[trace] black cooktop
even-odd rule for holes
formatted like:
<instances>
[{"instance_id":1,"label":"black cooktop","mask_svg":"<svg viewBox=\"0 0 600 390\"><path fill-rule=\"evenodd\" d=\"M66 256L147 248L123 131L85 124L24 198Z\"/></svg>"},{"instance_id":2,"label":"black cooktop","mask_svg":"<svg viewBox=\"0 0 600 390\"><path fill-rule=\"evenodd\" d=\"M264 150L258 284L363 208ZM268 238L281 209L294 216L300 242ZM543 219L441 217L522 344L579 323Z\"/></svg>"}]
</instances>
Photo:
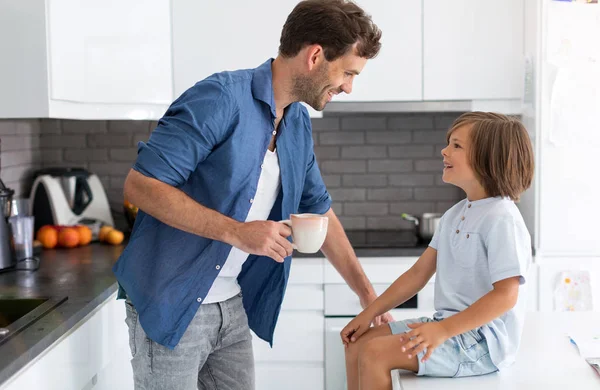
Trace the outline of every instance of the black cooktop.
<instances>
[{"instance_id":1,"label":"black cooktop","mask_svg":"<svg viewBox=\"0 0 600 390\"><path fill-rule=\"evenodd\" d=\"M347 230L346 233L354 249L392 248L410 248L419 246L423 244L417 236L415 230Z\"/></svg>"}]
</instances>

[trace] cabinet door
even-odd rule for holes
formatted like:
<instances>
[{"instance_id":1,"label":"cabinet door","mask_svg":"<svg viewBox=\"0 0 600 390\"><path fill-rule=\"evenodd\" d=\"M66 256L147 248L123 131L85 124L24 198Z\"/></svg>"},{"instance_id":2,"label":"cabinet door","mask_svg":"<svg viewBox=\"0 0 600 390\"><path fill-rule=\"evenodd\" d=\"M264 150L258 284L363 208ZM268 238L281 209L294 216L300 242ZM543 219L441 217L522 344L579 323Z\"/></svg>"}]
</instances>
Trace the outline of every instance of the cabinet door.
<instances>
[{"instance_id":1,"label":"cabinet door","mask_svg":"<svg viewBox=\"0 0 600 390\"><path fill-rule=\"evenodd\" d=\"M540 123L541 149L538 154L539 178L539 252L545 256L600 256L600 241L598 232L600 183L596 166L600 149L600 72L597 40L584 37L597 37L600 30L600 8L593 4L590 9L557 7L552 4L549 8L546 32L543 36L547 48L541 66L541 119Z\"/></svg>"},{"instance_id":2,"label":"cabinet door","mask_svg":"<svg viewBox=\"0 0 600 390\"><path fill-rule=\"evenodd\" d=\"M353 86L351 95L341 94L335 97L333 101L373 102L380 101L417 101L422 100L422 0L404 0L400 1L378 0L360 0L356 2L372 17L374 22L382 31L382 49L376 58L369 60L360 75L356 77Z\"/></svg>"},{"instance_id":3,"label":"cabinet door","mask_svg":"<svg viewBox=\"0 0 600 390\"><path fill-rule=\"evenodd\" d=\"M140 103L167 104L172 101L172 87L170 6L168 0L131 0L126 2L115 0L90 1L66 0L48 0L49 63L50 99L88 103Z\"/></svg>"},{"instance_id":4,"label":"cabinet door","mask_svg":"<svg viewBox=\"0 0 600 390\"><path fill-rule=\"evenodd\" d=\"M288 15L297 3L297 0L283 0L275 1L269 0L237 1L226 4L222 2L189 0L173 0L172 4L174 85L176 97L199 81L214 73L223 71L257 67L269 58L273 58L277 56L281 31Z\"/></svg>"},{"instance_id":5,"label":"cabinet door","mask_svg":"<svg viewBox=\"0 0 600 390\"><path fill-rule=\"evenodd\" d=\"M523 19L524 7L523 0L424 0L424 35L423 39L424 61L424 100L516 99L522 96L523 41Z\"/></svg>"}]
</instances>

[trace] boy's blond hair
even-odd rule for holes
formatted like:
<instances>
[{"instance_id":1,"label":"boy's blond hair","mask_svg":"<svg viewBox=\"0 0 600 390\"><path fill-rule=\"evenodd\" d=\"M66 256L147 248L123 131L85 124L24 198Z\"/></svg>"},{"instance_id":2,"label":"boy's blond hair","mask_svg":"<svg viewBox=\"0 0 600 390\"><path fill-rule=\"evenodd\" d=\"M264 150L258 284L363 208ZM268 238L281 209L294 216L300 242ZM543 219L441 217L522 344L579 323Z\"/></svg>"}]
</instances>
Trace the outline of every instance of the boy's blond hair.
<instances>
[{"instance_id":1,"label":"boy's blond hair","mask_svg":"<svg viewBox=\"0 0 600 390\"><path fill-rule=\"evenodd\" d=\"M501 114L488 112L468 112L456 119L447 133L447 142L449 142L451 134L458 128L464 126L471 126L470 137L469 162L479 182L490 197L500 196L508 197L514 201L518 201L522 192L530 187L534 173L534 160L532 146L529 136L524 126L518 119Z\"/></svg>"}]
</instances>

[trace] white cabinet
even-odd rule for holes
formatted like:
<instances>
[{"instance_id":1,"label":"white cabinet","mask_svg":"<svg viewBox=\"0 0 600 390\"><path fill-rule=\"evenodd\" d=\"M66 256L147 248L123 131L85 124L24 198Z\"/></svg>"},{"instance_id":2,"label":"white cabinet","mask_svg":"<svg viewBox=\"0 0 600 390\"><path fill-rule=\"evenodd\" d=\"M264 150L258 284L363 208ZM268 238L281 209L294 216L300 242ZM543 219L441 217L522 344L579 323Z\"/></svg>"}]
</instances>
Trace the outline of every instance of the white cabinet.
<instances>
[{"instance_id":1,"label":"white cabinet","mask_svg":"<svg viewBox=\"0 0 600 390\"><path fill-rule=\"evenodd\" d=\"M376 58L369 60L360 75L355 78L352 94L341 94L335 97L334 101L370 102L393 101L419 101L423 99L422 88L422 58L423 42L421 38L422 30L422 0L407 0L399 1L377 0L362 0L357 2L366 12L372 16L374 22L382 31L382 49Z\"/></svg>"},{"instance_id":2,"label":"white cabinet","mask_svg":"<svg viewBox=\"0 0 600 390\"><path fill-rule=\"evenodd\" d=\"M424 7L423 44L423 79L424 83L423 100L515 99L519 99L522 94L523 43L524 5L523 0L423 0Z\"/></svg>"},{"instance_id":3,"label":"white cabinet","mask_svg":"<svg viewBox=\"0 0 600 390\"><path fill-rule=\"evenodd\" d=\"M2 56L4 60L0 62L0 117L47 117L81 119L148 119L161 117L173 98L172 88L170 5L170 0L134 0L125 2L117 1L37 0L33 1L0 0L0 23Z\"/></svg>"},{"instance_id":4,"label":"white cabinet","mask_svg":"<svg viewBox=\"0 0 600 390\"><path fill-rule=\"evenodd\" d=\"M310 258L294 259L284 300L275 331L273 348L253 334L253 347L255 359L256 381L256 388L267 390L281 389L300 390L308 389L315 390L324 390L324 335L325 331L323 305L323 267L324 259Z\"/></svg>"},{"instance_id":5,"label":"white cabinet","mask_svg":"<svg viewBox=\"0 0 600 390\"><path fill-rule=\"evenodd\" d=\"M122 300L116 301L116 292L92 313L85 318L68 333L52 345L35 360L12 377L1 389L6 390L18 390L43 388L49 390L78 390L91 388L98 389L120 389L124 390L133 389L133 376L130 362L131 356L128 341L128 330L124 321L125 317L125 308Z\"/></svg>"},{"instance_id":6,"label":"white cabinet","mask_svg":"<svg viewBox=\"0 0 600 390\"><path fill-rule=\"evenodd\" d=\"M282 28L289 14L298 2L297 0L274 0L237 1L227 5L222 2L216 2L189 0L172 0L174 91L175 98L199 81L217 72L258 67L268 59L277 57ZM321 114L307 106L311 117L321 117Z\"/></svg>"},{"instance_id":7,"label":"white cabinet","mask_svg":"<svg viewBox=\"0 0 600 390\"><path fill-rule=\"evenodd\" d=\"M539 253L546 257L600 257L600 241L598 232L600 183L596 166L600 149L600 48L597 38L600 33L600 5L596 4L558 3L545 0L542 40L544 50L539 65L540 86L538 92L539 117L536 131L539 144L536 163L538 170L537 196L538 226L537 236Z\"/></svg>"}]
</instances>

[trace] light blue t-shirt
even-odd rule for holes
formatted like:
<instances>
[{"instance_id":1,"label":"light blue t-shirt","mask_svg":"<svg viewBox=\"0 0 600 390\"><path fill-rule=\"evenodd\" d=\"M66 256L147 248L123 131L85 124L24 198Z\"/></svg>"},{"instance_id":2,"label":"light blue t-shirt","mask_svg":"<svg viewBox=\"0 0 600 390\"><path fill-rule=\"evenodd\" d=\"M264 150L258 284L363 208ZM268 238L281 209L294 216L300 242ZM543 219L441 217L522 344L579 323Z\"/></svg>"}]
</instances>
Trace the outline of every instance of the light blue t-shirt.
<instances>
[{"instance_id":1,"label":"light blue t-shirt","mask_svg":"<svg viewBox=\"0 0 600 390\"><path fill-rule=\"evenodd\" d=\"M532 259L530 236L522 217L514 202L507 198L495 197L470 202L466 199L455 205L444 214L429 246L437 250L437 261L434 303L436 311L433 318L444 319L464 310L493 289L493 283L511 277L520 276L520 284L518 300L513 308L498 318L481 327L487 341L492 361L500 370L514 362L521 338L526 307L526 297L525 278Z\"/></svg>"}]
</instances>

